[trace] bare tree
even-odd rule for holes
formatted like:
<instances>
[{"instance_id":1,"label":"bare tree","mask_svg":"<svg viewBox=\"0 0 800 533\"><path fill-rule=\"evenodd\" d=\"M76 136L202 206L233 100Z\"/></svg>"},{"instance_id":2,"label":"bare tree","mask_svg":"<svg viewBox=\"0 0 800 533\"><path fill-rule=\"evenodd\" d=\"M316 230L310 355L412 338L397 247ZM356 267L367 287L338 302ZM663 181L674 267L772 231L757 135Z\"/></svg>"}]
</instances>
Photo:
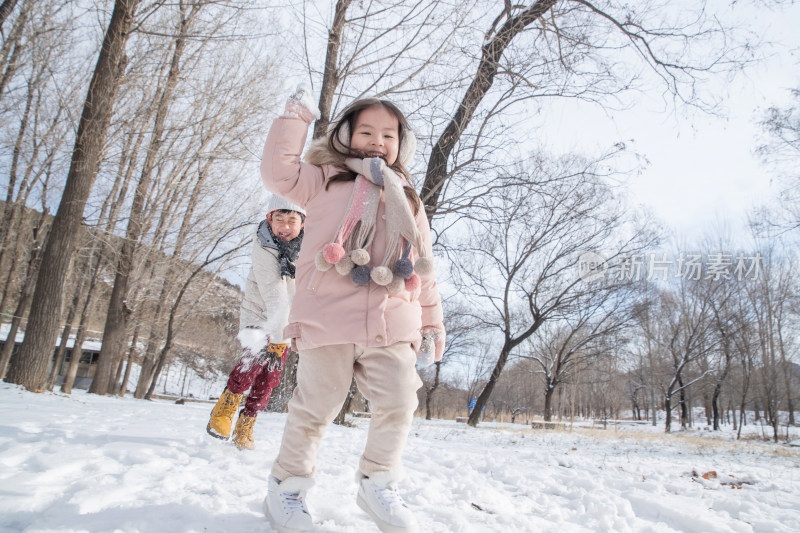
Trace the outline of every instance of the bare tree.
<instances>
[{"instance_id":1,"label":"bare tree","mask_svg":"<svg viewBox=\"0 0 800 533\"><path fill-rule=\"evenodd\" d=\"M779 414L782 404L788 408L792 405L787 401L792 393L787 375L782 369L788 370L790 360L787 356L787 342L792 336L793 310L790 303L796 298L796 266L792 257L783 257L774 240L770 247L762 250L763 270L760 278L748 285L748 301L754 312L755 323L757 364L756 369L764 413L773 431L773 440L777 443L779 436Z\"/></svg>"},{"instance_id":2,"label":"bare tree","mask_svg":"<svg viewBox=\"0 0 800 533\"><path fill-rule=\"evenodd\" d=\"M673 11L644 2L631 9L627 4L613 1L592 2L576 0L562 2L539 0L515 6L507 3L486 18L486 26L476 64L468 77L469 83L455 109L447 118L445 128L431 148L422 195L430 219L451 209L452 195L446 194L447 182L487 156L479 147L493 136L487 134L492 120L521 109L520 101L536 99L543 103L551 97L577 98L597 102L605 106L619 104L627 91L643 82L642 74L649 72L676 100L712 110L715 102L702 99L697 83L710 75L736 69L749 59L747 47L739 48L739 32L720 26L718 20L703 11L703 3ZM637 62L647 68L635 72L620 65L625 61Z\"/></svg>"},{"instance_id":3,"label":"bare tree","mask_svg":"<svg viewBox=\"0 0 800 533\"><path fill-rule=\"evenodd\" d=\"M608 303L610 312L615 307L608 298L631 282L626 279L609 279L599 283L586 283L578 270L578 257L585 252L602 250L612 262L622 253L633 253L650 243L646 231L627 226L625 211L599 173L598 162L565 158L556 162L534 157L514 175L496 176L480 196L481 214L461 227L462 238L446 243L446 248L451 255L453 281L459 294L469 302L482 326L498 337L499 352L492 372L470 416L469 424L475 426L511 354L519 356L521 346L547 321L561 322L572 316L580 316L577 310L592 300L605 303L588 309L596 310ZM597 331L607 329L600 320ZM587 326L586 315L581 323Z\"/></svg>"},{"instance_id":4,"label":"bare tree","mask_svg":"<svg viewBox=\"0 0 800 533\"><path fill-rule=\"evenodd\" d=\"M685 392L688 388L702 379L705 374L685 380L692 365L715 347L711 334L713 311L713 295L707 284L700 283L691 279L682 278L676 290L662 290L659 308L660 332L658 339L658 348L660 353L666 360L666 366L670 371L664 375L665 381L661 384L666 417L665 432L671 432L673 403L675 396ZM681 416L682 426L687 423L686 412ZM682 395L681 407L685 409Z\"/></svg>"},{"instance_id":5,"label":"bare tree","mask_svg":"<svg viewBox=\"0 0 800 533\"><path fill-rule=\"evenodd\" d=\"M39 271L25 339L6 377L7 381L20 384L31 390L40 390L46 388L49 365L60 318L64 283L73 251L76 245L84 207L95 179L116 94L125 66L125 44L140 0L116 0L84 106L74 147L72 160L63 195L55 217L51 234L42 256L42 267Z\"/></svg>"},{"instance_id":6,"label":"bare tree","mask_svg":"<svg viewBox=\"0 0 800 533\"><path fill-rule=\"evenodd\" d=\"M766 166L776 173L780 187L777 209L764 208L757 218L757 227L765 231L769 229L784 231L796 230L800 225L800 175L797 170L800 159L800 89L792 89L791 94L795 103L782 107L772 106L766 111L759 124L767 135L767 141L757 147L757 152Z\"/></svg>"},{"instance_id":7,"label":"bare tree","mask_svg":"<svg viewBox=\"0 0 800 533\"><path fill-rule=\"evenodd\" d=\"M146 198L164 139L164 126L181 69L182 56L188 33L193 19L198 13L202 5L195 4L188 9L182 2L179 6L180 14L168 72L161 82L155 110L150 141L135 191L125 238L118 259L114 284L109 304L103 338L103 343L95 375L89 392L104 394L108 393L111 370L117 362L126 338L127 319L131 312L126 302L130 275L133 268L133 257L143 230L143 222L142 217Z\"/></svg>"},{"instance_id":8,"label":"bare tree","mask_svg":"<svg viewBox=\"0 0 800 533\"><path fill-rule=\"evenodd\" d=\"M227 242L230 234L236 234L239 228L231 227L228 232L220 235L210 248L205 258L188 276L179 291L170 309L168 321L166 338L153 373L153 377L145 398L151 400L157 381L158 377L171 349L172 349L177 326L176 317L181 301L190 285L197 275L214 263L223 263L226 259L235 254L250 243L249 239L239 242L234 246L221 251L217 249Z\"/></svg>"},{"instance_id":9,"label":"bare tree","mask_svg":"<svg viewBox=\"0 0 800 533\"><path fill-rule=\"evenodd\" d=\"M559 385L571 379L577 366L589 367L598 359L604 357L617 358L616 352L623 344L620 335L631 321L630 303L634 300L622 287L615 291L608 290L589 292L576 299L572 313L563 313L563 318L551 325L546 325L532 341L530 352L520 356L531 359L544 380L544 420L550 421L553 414L552 406L554 395Z\"/></svg>"},{"instance_id":10,"label":"bare tree","mask_svg":"<svg viewBox=\"0 0 800 533\"><path fill-rule=\"evenodd\" d=\"M44 1L34 7L31 1L24 3L14 21L15 65L8 65L4 72L0 127L0 153L3 157L3 172L8 181L0 222L0 271L5 276L1 286L0 309L5 310L28 282L20 267L25 264L28 251L33 247L31 216L30 208L34 206L43 214L50 211L49 196L63 185L62 171L65 175L64 155L74 130L71 115L79 109L78 91L85 90L85 78L80 71L86 66L70 52L74 44L71 35L74 21L68 16L61 16L56 2ZM11 46L12 42L4 41L3 46Z\"/></svg>"},{"instance_id":11,"label":"bare tree","mask_svg":"<svg viewBox=\"0 0 800 533\"><path fill-rule=\"evenodd\" d=\"M441 383L441 372L442 366L447 364L452 358L454 354L467 355L477 345L475 337L476 332L474 328L475 324L471 319L470 314L463 308L447 300L443 301L445 326L447 333L447 344L442 360L435 363L432 370L420 372L423 382L425 406L425 416L428 421L432 418L433 398Z\"/></svg>"}]
</instances>

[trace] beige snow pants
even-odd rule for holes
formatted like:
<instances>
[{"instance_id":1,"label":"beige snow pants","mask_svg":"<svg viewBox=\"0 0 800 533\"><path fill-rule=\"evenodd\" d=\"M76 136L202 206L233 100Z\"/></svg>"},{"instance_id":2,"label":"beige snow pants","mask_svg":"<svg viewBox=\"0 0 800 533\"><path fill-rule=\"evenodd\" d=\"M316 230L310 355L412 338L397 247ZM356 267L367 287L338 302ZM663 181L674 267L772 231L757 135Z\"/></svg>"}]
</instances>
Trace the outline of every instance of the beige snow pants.
<instances>
[{"instance_id":1,"label":"beige snow pants","mask_svg":"<svg viewBox=\"0 0 800 533\"><path fill-rule=\"evenodd\" d=\"M321 440L328 425L334 420L347 396L354 374L360 392L368 400L372 414L365 449L359 463L360 470L368 476L375 472L395 470L401 466L401 456L418 402L416 394L422 383L415 369L416 354L410 344L403 342L386 347L368 348L352 344L330 345L300 352L296 387L288 407L288 413L279 454L272 468L272 474L280 481L292 476L307 477L314 476L315 460Z\"/></svg>"}]
</instances>

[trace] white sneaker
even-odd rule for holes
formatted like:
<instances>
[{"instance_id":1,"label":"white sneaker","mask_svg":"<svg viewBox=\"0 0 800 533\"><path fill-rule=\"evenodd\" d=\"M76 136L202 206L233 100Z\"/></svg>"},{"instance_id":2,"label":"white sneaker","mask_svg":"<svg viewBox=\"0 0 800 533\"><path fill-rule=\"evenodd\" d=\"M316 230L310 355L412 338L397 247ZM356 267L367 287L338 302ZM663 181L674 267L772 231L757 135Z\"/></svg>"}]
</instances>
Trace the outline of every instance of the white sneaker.
<instances>
[{"instance_id":1,"label":"white sneaker","mask_svg":"<svg viewBox=\"0 0 800 533\"><path fill-rule=\"evenodd\" d=\"M314 483L313 478L297 477L290 477L280 483L275 477L269 476L268 493L263 503L263 511L273 527L281 533L291 533L313 531L313 522L306 506L304 498L307 491Z\"/></svg>"},{"instance_id":2,"label":"white sneaker","mask_svg":"<svg viewBox=\"0 0 800 533\"><path fill-rule=\"evenodd\" d=\"M385 533L415 533L419 531L417 520L400 496L397 490L397 483L398 477L389 472L378 472L367 477L358 470L356 477L358 488L357 504L363 510L375 521L381 531Z\"/></svg>"}]
</instances>

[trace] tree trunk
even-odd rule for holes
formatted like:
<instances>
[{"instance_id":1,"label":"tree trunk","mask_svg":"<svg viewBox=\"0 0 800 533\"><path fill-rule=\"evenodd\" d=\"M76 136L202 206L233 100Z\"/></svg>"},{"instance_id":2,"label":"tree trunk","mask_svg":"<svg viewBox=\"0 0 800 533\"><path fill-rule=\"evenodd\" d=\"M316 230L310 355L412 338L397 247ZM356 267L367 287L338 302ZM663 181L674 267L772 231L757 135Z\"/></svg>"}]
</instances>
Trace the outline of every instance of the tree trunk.
<instances>
[{"instance_id":1,"label":"tree trunk","mask_svg":"<svg viewBox=\"0 0 800 533\"><path fill-rule=\"evenodd\" d=\"M487 39L482 48L481 58L471 83L464 95L457 110L432 149L421 194L428 218L430 222L436 211L443 186L448 177L447 162L460 137L469 124L473 115L492 85L499 68L502 55L514 37L552 8L557 0L537 0L528 9L514 17L508 17L502 27L491 36L487 34Z\"/></svg>"},{"instance_id":2,"label":"tree trunk","mask_svg":"<svg viewBox=\"0 0 800 533\"><path fill-rule=\"evenodd\" d=\"M42 390L46 388L49 368L60 319L64 286L72 254L77 244L85 205L97 174L117 92L126 63L125 48L128 35L139 0L116 0L111 18L89 88L80 121L64 191L42 259L25 339L5 381L22 385L29 390Z\"/></svg>"},{"instance_id":3,"label":"tree trunk","mask_svg":"<svg viewBox=\"0 0 800 533\"><path fill-rule=\"evenodd\" d=\"M672 410L671 401L672 392L668 391L665 395L665 399L664 403L665 407L665 433L671 433Z\"/></svg>"},{"instance_id":4,"label":"tree trunk","mask_svg":"<svg viewBox=\"0 0 800 533\"><path fill-rule=\"evenodd\" d=\"M344 27L346 11L353 0L337 0L332 26L329 32L324 70L319 102L320 119L315 122L313 137L315 139L326 135L331 118L332 104L334 95L340 80L340 74L338 70L338 59L342 33Z\"/></svg>"},{"instance_id":5,"label":"tree trunk","mask_svg":"<svg viewBox=\"0 0 800 533\"><path fill-rule=\"evenodd\" d=\"M28 239L22 239L21 230L24 226L25 208L28 194L23 192L26 188L24 181L20 185L20 191L16 199L13 198L18 174L18 165L27 128L34 92L30 88L27 92L25 107L20 120L20 124L13 148L9 171L5 209L0 230L2 236L0 248L0 271L3 271L4 260L10 251L11 261L0 301L0 313L5 310L16 273L20 244Z\"/></svg>"},{"instance_id":6,"label":"tree trunk","mask_svg":"<svg viewBox=\"0 0 800 533\"><path fill-rule=\"evenodd\" d=\"M160 373L170 351L174 340L175 332L175 319L177 311L184 296L193 279L206 267L213 262L220 260L225 256L236 252L243 244L238 247L231 249L216 257L211 258L211 253L215 250L217 245L225 238L227 234L220 237L212 247L211 251L204 262L197 266L184 283L178 293L171 307L167 327L167 331L164 345L159 355L159 359L148 391L144 399L151 399Z\"/></svg>"},{"instance_id":7,"label":"tree trunk","mask_svg":"<svg viewBox=\"0 0 800 533\"><path fill-rule=\"evenodd\" d=\"M357 385L354 377L351 382L350 388L347 396L339 412L333 422L338 425L345 425L346 419L345 420L346 414L350 412L350 407L353 399L357 391Z\"/></svg>"},{"instance_id":8,"label":"tree trunk","mask_svg":"<svg viewBox=\"0 0 800 533\"><path fill-rule=\"evenodd\" d=\"M545 387L544 396L544 421L548 422L552 420L552 404L553 394L555 389L549 386L549 385Z\"/></svg>"},{"instance_id":9,"label":"tree trunk","mask_svg":"<svg viewBox=\"0 0 800 533\"><path fill-rule=\"evenodd\" d=\"M91 301L96 283L98 273L96 270L92 275L88 292L81 312L79 325L72 351L72 356L61 387L61 391L66 394L71 394L72 390L77 373L82 352L82 346L85 340L88 326L89 316L91 308Z\"/></svg>"},{"instance_id":10,"label":"tree trunk","mask_svg":"<svg viewBox=\"0 0 800 533\"><path fill-rule=\"evenodd\" d=\"M480 420L482 412L489 399L507 361L512 347L510 341L506 340L490 377L486 385L476 399L476 403L468 418L468 426L476 427Z\"/></svg>"},{"instance_id":11,"label":"tree trunk","mask_svg":"<svg viewBox=\"0 0 800 533\"><path fill-rule=\"evenodd\" d=\"M73 297L65 324L61 334L61 339L56 352L55 361L50 376L48 389L53 390L58 378L63 361L70 335L72 331L74 321L80 301L82 295L85 278L91 262L91 256L89 256L83 264L81 268L77 270L78 280L74 292Z\"/></svg>"},{"instance_id":12,"label":"tree trunk","mask_svg":"<svg viewBox=\"0 0 800 533\"><path fill-rule=\"evenodd\" d=\"M2 4L0 4L0 28L1 28L15 6L18 0L3 0Z\"/></svg>"},{"instance_id":13,"label":"tree trunk","mask_svg":"<svg viewBox=\"0 0 800 533\"><path fill-rule=\"evenodd\" d=\"M10 361L12 352L15 345L16 334L19 329L22 319L31 304L35 289L34 282L41 267L42 251L42 246L46 246L49 227L43 214L39 224L39 229L34 234L33 248L30 253L23 290L12 320L10 329L7 338L12 342L6 342L0 355L0 380L4 377ZM48 356L48 365L53 353L53 349L51 346Z\"/></svg>"},{"instance_id":14,"label":"tree trunk","mask_svg":"<svg viewBox=\"0 0 800 533\"><path fill-rule=\"evenodd\" d=\"M128 225L119 257L103 335L103 343L94 380L89 392L104 395L108 389L111 370L121 356L127 333L127 322L131 311L126 302L129 281L133 268L133 260L143 229L142 217L149 189L156 167L156 163L163 141L164 125L172 99L174 89L179 79L181 58L184 50L189 21L185 14L181 19L178 36L175 40L169 71L158 103L150 142L132 203Z\"/></svg>"},{"instance_id":15,"label":"tree trunk","mask_svg":"<svg viewBox=\"0 0 800 533\"><path fill-rule=\"evenodd\" d=\"M426 420L432 420L432 401L434 393L438 387L440 383L440 375L441 361L435 362L435 370L434 381L431 387L426 390Z\"/></svg>"},{"instance_id":16,"label":"tree trunk","mask_svg":"<svg viewBox=\"0 0 800 533\"><path fill-rule=\"evenodd\" d=\"M719 431L721 427L720 422L720 414L719 401L721 394L722 388L721 383L717 383L714 388L711 400L711 404L713 420L713 431Z\"/></svg>"},{"instance_id":17,"label":"tree trunk","mask_svg":"<svg viewBox=\"0 0 800 533\"><path fill-rule=\"evenodd\" d=\"M132 338L130 348L128 352L125 364L125 368L124 375L120 384L119 389L115 392L119 396L125 396L126 391L131 371L131 368L133 360L133 355L135 351L138 340L139 329L139 325L137 325Z\"/></svg>"},{"instance_id":18,"label":"tree trunk","mask_svg":"<svg viewBox=\"0 0 800 533\"><path fill-rule=\"evenodd\" d=\"M16 71L18 57L20 49L19 43L26 23L29 10L29 6L33 5L33 0L24 2L19 14L13 25L11 30L3 43L2 52L0 55L0 67L4 71L0 80L0 97L5 91L5 89ZM0 8L0 29L1 29L18 0L4 0Z\"/></svg>"},{"instance_id":19,"label":"tree trunk","mask_svg":"<svg viewBox=\"0 0 800 533\"><path fill-rule=\"evenodd\" d=\"M680 387L679 392L679 405L681 414L680 417L681 429L687 429L689 424L688 408L687 404L686 391L683 385L682 379L679 375L678 382Z\"/></svg>"},{"instance_id":20,"label":"tree trunk","mask_svg":"<svg viewBox=\"0 0 800 533\"><path fill-rule=\"evenodd\" d=\"M116 366L114 374L114 378L110 381L108 389L107 394L112 395L118 395L123 368L125 362L125 358L120 358ZM129 354L132 347L131 345L127 353Z\"/></svg>"},{"instance_id":21,"label":"tree trunk","mask_svg":"<svg viewBox=\"0 0 800 533\"><path fill-rule=\"evenodd\" d=\"M268 410L274 412L288 412L288 403L292 396L293 391L297 383L296 377L298 361L298 353L290 350L285 361L280 383L273 391L271 399L267 407Z\"/></svg>"}]
</instances>

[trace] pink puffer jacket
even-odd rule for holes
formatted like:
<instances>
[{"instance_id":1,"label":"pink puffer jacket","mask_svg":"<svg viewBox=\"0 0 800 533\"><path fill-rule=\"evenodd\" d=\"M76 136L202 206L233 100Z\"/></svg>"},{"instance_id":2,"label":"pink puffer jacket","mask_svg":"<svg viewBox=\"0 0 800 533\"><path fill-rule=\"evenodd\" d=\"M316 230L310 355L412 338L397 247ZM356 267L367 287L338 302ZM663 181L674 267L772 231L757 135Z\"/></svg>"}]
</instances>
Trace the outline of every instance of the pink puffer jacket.
<instances>
[{"instance_id":1,"label":"pink puffer jacket","mask_svg":"<svg viewBox=\"0 0 800 533\"><path fill-rule=\"evenodd\" d=\"M316 165L300 161L300 156L306 140L308 124L299 118L280 117L273 122L265 145L261 165L261 176L267 189L304 208L307 214L303 244L296 265L296 291L284 337L293 339L298 349L303 350L328 345L352 343L369 347L387 346L400 342L411 342L416 350L421 340L421 327L443 329L441 299L434 279L423 280L420 288L414 294L404 290L392 295L386 289L371 282L365 286L356 286L349 276L341 276L334 268L324 272L316 270L314 255L332 240L348 206L354 182L334 182L325 191L325 185L329 177L339 172L339 168L329 164ZM385 249L384 204L382 200L378 210L375 238L369 252L372 258L383 257ZM428 252L432 258L430 230L424 210L420 209L415 220ZM441 349L437 346L436 361L441 359Z\"/></svg>"}]
</instances>

